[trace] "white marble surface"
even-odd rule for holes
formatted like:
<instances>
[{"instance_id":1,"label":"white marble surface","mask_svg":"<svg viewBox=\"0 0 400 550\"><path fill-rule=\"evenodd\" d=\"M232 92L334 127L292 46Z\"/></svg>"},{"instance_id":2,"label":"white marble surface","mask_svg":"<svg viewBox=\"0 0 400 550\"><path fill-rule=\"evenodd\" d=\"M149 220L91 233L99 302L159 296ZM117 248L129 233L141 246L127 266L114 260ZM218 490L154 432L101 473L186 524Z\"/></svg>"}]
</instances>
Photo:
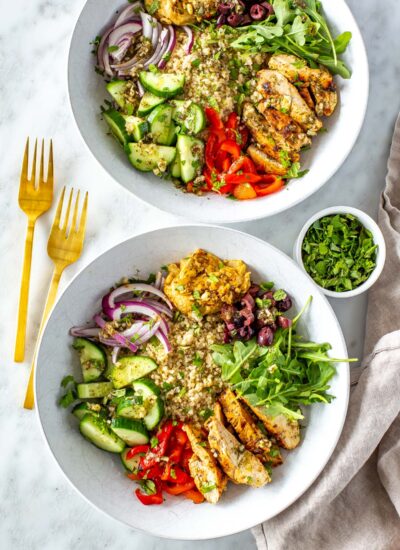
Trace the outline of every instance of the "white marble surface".
<instances>
[{"instance_id":1,"label":"white marble surface","mask_svg":"<svg viewBox=\"0 0 400 550\"><path fill-rule=\"evenodd\" d=\"M107 548L111 550L130 548L191 550L210 549L251 549L256 546L249 532L219 540L200 543L181 543L157 539L134 532L99 513L77 495L65 479L44 445L35 413L21 408L31 358L45 293L48 286L52 267L45 251L46 241L54 210L43 217L37 227L33 259L26 363L17 365L12 362L16 313L26 220L17 207L19 172L25 136L53 137L55 144L57 189L69 184L90 191L89 222L85 252L81 261L67 270L61 284L65 286L75 273L98 254L120 240L144 230L185 222L138 202L109 178L91 157L77 132L68 104L66 84L66 63L69 40L75 21L85 0L30 0L0 0L0 144L1 158L0 181L0 239L1 271L0 302L2 306L0 325L2 359L0 385L0 430L2 441L0 456L0 542L3 550L56 550ZM305 202L283 214L257 222L240 224L235 227L267 240L290 254L296 235L303 223L311 214L324 207L340 203L359 207L374 215L377 208L379 193L383 186L388 152L394 121L400 107L399 81L400 73L400 4L395 0L385 2L348 0L359 23L367 45L371 74L371 93L367 117L360 137L350 157L341 169L324 188ZM332 302L343 328L351 356L360 356L363 343L366 297Z\"/></svg>"}]
</instances>

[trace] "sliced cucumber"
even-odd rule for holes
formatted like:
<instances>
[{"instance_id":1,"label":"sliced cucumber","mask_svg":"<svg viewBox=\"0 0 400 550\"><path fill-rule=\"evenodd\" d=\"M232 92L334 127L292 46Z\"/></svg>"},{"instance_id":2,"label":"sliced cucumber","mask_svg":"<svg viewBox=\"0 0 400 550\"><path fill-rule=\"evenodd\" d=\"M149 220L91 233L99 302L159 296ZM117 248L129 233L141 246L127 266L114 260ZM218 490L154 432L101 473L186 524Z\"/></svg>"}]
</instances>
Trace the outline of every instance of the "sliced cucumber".
<instances>
[{"instance_id":1,"label":"sliced cucumber","mask_svg":"<svg viewBox=\"0 0 400 550\"><path fill-rule=\"evenodd\" d=\"M115 110L111 109L104 112L103 115L104 120L106 121L114 137L124 146L129 142L130 138L126 130L125 125L125 119L123 115L119 112Z\"/></svg>"},{"instance_id":2,"label":"sliced cucumber","mask_svg":"<svg viewBox=\"0 0 400 550\"><path fill-rule=\"evenodd\" d=\"M106 353L106 368L104 372L104 377L108 379L110 378L110 375L114 367L114 365L113 360L112 362L111 352L107 350Z\"/></svg>"},{"instance_id":3,"label":"sliced cucumber","mask_svg":"<svg viewBox=\"0 0 400 550\"><path fill-rule=\"evenodd\" d=\"M127 470L131 472L136 471L137 471L139 463L140 457L140 455L136 455L131 458L128 459L126 455L130 450L130 448L125 448L120 455L122 463L126 469Z\"/></svg>"},{"instance_id":4,"label":"sliced cucumber","mask_svg":"<svg viewBox=\"0 0 400 550\"><path fill-rule=\"evenodd\" d=\"M181 174L180 159L178 152L177 153L175 157L175 158L170 167L170 172L173 178L180 178Z\"/></svg>"},{"instance_id":5,"label":"sliced cucumber","mask_svg":"<svg viewBox=\"0 0 400 550\"><path fill-rule=\"evenodd\" d=\"M141 379L143 380L138 380L132 384L136 396L143 396L144 401L150 406L146 415L144 416L143 421L148 430L152 430L161 420L164 415L164 403L162 399L159 395L160 391L156 384L151 379Z\"/></svg>"},{"instance_id":6,"label":"sliced cucumber","mask_svg":"<svg viewBox=\"0 0 400 550\"><path fill-rule=\"evenodd\" d=\"M148 117L148 121L150 124L150 130L154 142L161 145L170 145L174 141L175 135L175 125L172 121L172 116L173 108L169 105L163 104L158 106L152 111Z\"/></svg>"},{"instance_id":7,"label":"sliced cucumber","mask_svg":"<svg viewBox=\"0 0 400 550\"><path fill-rule=\"evenodd\" d=\"M206 118L203 110L197 103L192 103L189 107L187 114L184 120L184 125L187 130L190 134L196 135L204 129L206 125Z\"/></svg>"},{"instance_id":8,"label":"sliced cucumber","mask_svg":"<svg viewBox=\"0 0 400 550\"><path fill-rule=\"evenodd\" d=\"M130 397L122 399L119 402L116 411L117 416L125 418L138 419L142 419L146 416L148 412L148 408L146 406L144 398L141 396L130 396Z\"/></svg>"},{"instance_id":9,"label":"sliced cucumber","mask_svg":"<svg viewBox=\"0 0 400 550\"><path fill-rule=\"evenodd\" d=\"M173 106L173 113L172 117L174 121L180 124L182 124L184 120L187 113L188 106L192 103L189 101L189 102L185 100L177 100L175 99L171 101L171 105Z\"/></svg>"},{"instance_id":10,"label":"sliced cucumber","mask_svg":"<svg viewBox=\"0 0 400 550\"><path fill-rule=\"evenodd\" d=\"M106 414L104 409L99 404L93 403L81 402L74 407L71 412L76 417L80 420L87 414L92 414L96 416L100 416L105 417Z\"/></svg>"},{"instance_id":11,"label":"sliced cucumber","mask_svg":"<svg viewBox=\"0 0 400 550\"><path fill-rule=\"evenodd\" d=\"M184 75L179 75L161 72L152 73L154 72L141 71L139 74L140 81L144 88L156 96L168 98L172 97L183 91L185 80Z\"/></svg>"},{"instance_id":12,"label":"sliced cucumber","mask_svg":"<svg viewBox=\"0 0 400 550\"><path fill-rule=\"evenodd\" d=\"M157 368L157 365L153 359L145 356L125 356L118 361L111 373L111 379L115 388L122 388L131 384L136 380L145 376Z\"/></svg>"},{"instance_id":13,"label":"sliced cucumber","mask_svg":"<svg viewBox=\"0 0 400 550\"><path fill-rule=\"evenodd\" d=\"M121 453L125 447L125 443L110 427L104 419L92 414L85 414L80 422L79 428L82 435L94 445L103 450L116 453Z\"/></svg>"},{"instance_id":14,"label":"sliced cucumber","mask_svg":"<svg viewBox=\"0 0 400 550\"><path fill-rule=\"evenodd\" d=\"M111 429L126 443L130 446L140 445L148 443L149 439L148 433L144 425L139 421L134 420L125 418L114 418L111 423Z\"/></svg>"},{"instance_id":15,"label":"sliced cucumber","mask_svg":"<svg viewBox=\"0 0 400 550\"><path fill-rule=\"evenodd\" d=\"M168 165L174 160L176 153L175 147L165 146L153 144L135 143L128 143L128 157L133 166L140 171L148 172L157 168L161 171L165 171Z\"/></svg>"},{"instance_id":16,"label":"sliced cucumber","mask_svg":"<svg viewBox=\"0 0 400 550\"><path fill-rule=\"evenodd\" d=\"M160 97L153 94L149 92L145 92L139 104L137 112L138 116L145 116L151 112L155 107L165 102L165 98Z\"/></svg>"},{"instance_id":17,"label":"sliced cucumber","mask_svg":"<svg viewBox=\"0 0 400 550\"><path fill-rule=\"evenodd\" d=\"M134 141L138 142L142 140L149 130L149 126L148 122L143 119L139 117L131 116L125 116L125 128L128 135L133 137Z\"/></svg>"},{"instance_id":18,"label":"sliced cucumber","mask_svg":"<svg viewBox=\"0 0 400 550\"><path fill-rule=\"evenodd\" d=\"M115 80L110 82L106 86L107 90L113 98L115 102L120 108L124 110L125 113L129 115L133 113L133 104L128 101L125 96L125 91L129 85L127 81L119 80Z\"/></svg>"},{"instance_id":19,"label":"sliced cucumber","mask_svg":"<svg viewBox=\"0 0 400 550\"><path fill-rule=\"evenodd\" d=\"M201 174L204 160L204 143L200 140L187 135L178 135L176 148L180 158L181 179L186 183L192 181L197 176Z\"/></svg>"},{"instance_id":20,"label":"sliced cucumber","mask_svg":"<svg viewBox=\"0 0 400 550\"><path fill-rule=\"evenodd\" d=\"M90 341L83 338L75 338L72 347L78 351L81 365L84 382L92 382L98 379L104 371L106 367L106 357L104 351L99 347Z\"/></svg>"},{"instance_id":21,"label":"sliced cucumber","mask_svg":"<svg viewBox=\"0 0 400 550\"><path fill-rule=\"evenodd\" d=\"M79 399L101 398L105 397L113 390L113 384L110 382L95 382L91 383L77 384L77 394Z\"/></svg>"}]
</instances>

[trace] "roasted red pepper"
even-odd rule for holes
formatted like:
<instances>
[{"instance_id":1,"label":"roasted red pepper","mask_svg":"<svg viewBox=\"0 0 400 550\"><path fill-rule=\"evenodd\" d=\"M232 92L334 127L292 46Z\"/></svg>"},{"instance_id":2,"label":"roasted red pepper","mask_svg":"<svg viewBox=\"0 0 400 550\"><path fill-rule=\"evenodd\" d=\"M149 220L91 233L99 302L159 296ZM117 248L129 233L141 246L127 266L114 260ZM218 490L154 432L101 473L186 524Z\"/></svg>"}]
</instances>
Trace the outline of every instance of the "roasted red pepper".
<instances>
[{"instance_id":1,"label":"roasted red pepper","mask_svg":"<svg viewBox=\"0 0 400 550\"><path fill-rule=\"evenodd\" d=\"M213 130L223 130L224 128L223 124L220 117L218 113L214 108L210 107L206 107L205 109L205 113L208 121L210 125Z\"/></svg>"},{"instance_id":2,"label":"roasted red pepper","mask_svg":"<svg viewBox=\"0 0 400 550\"><path fill-rule=\"evenodd\" d=\"M174 427L171 421L167 421L157 433L158 444L144 457L140 461L140 466L144 469L150 468L158 463L160 457L165 456L168 444L168 443Z\"/></svg>"},{"instance_id":3,"label":"roasted red pepper","mask_svg":"<svg viewBox=\"0 0 400 550\"><path fill-rule=\"evenodd\" d=\"M257 174L252 173L230 174L229 173L224 176L226 183L235 185L243 183L257 183L261 181L262 181L262 176Z\"/></svg>"},{"instance_id":4,"label":"roasted red pepper","mask_svg":"<svg viewBox=\"0 0 400 550\"><path fill-rule=\"evenodd\" d=\"M155 484L156 492L153 494L147 494L142 492L139 488L135 490L135 494L142 504L147 505L155 505L163 503L162 490L162 485L160 481L155 479L153 482Z\"/></svg>"},{"instance_id":5,"label":"roasted red pepper","mask_svg":"<svg viewBox=\"0 0 400 550\"><path fill-rule=\"evenodd\" d=\"M194 482L195 481L191 480L183 484L178 484L164 483L163 485L163 489L169 494L174 495L178 495L184 493L184 492L194 488L195 486Z\"/></svg>"},{"instance_id":6,"label":"roasted red pepper","mask_svg":"<svg viewBox=\"0 0 400 550\"><path fill-rule=\"evenodd\" d=\"M240 170L244 172L252 173L256 173L256 169L254 163L249 157L242 155L240 157L233 162L229 168L228 173L235 173L239 171Z\"/></svg>"},{"instance_id":7,"label":"roasted red pepper","mask_svg":"<svg viewBox=\"0 0 400 550\"><path fill-rule=\"evenodd\" d=\"M235 159L239 158L241 155L241 149L237 142L231 139L227 139L221 143L220 148L222 151L226 151L227 152Z\"/></svg>"},{"instance_id":8,"label":"roasted red pepper","mask_svg":"<svg viewBox=\"0 0 400 550\"><path fill-rule=\"evenodd\" d=\"M282 179L272 175L268 175L263 177L262 181L258 183L253 185L254 189L258 196L265 196L280 191L284 187L284 183ZM270 183L266 182L267 179L274 180Z\"/></svg>"},{"instance_id":9,"label":"roasted red pepper","mask_svg":"<svg viewBox=\"0 0 400 550\"><path fill-rule=\"evenodd\" d=\"M126 457L128 459L130 459L137 455L142 453L145 454L149 451L150 447L149 445L140 445L133 447L127 452Z\"/></svg>"}]
</instances>

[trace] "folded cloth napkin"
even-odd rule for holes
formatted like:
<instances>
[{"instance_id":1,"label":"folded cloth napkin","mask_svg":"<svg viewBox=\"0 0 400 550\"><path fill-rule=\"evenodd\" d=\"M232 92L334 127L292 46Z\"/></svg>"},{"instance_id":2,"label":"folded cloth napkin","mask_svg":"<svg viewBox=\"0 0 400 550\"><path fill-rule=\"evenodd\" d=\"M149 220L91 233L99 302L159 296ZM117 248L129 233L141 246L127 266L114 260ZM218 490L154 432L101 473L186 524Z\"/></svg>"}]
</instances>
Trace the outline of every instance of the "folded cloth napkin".
<instances>
[{"instance_id":1,"label":"folded cloth napkin","mask_svg":"<svg viewBox=\"0 0 400 550\"><path fill-rule=\"evenodd\" d=\"M336 449L322 474L312 486L296 503L276 517L253 529L258 550L400 550L400 317L400 114L394 134L388 166L386 186L381 198L379 210L379 224L385 238L387 249L387 258L383 274L369 293L365 348L366 356L360 368L353 370L349 407L344 428Z\"/></svg>"}]
</instances>

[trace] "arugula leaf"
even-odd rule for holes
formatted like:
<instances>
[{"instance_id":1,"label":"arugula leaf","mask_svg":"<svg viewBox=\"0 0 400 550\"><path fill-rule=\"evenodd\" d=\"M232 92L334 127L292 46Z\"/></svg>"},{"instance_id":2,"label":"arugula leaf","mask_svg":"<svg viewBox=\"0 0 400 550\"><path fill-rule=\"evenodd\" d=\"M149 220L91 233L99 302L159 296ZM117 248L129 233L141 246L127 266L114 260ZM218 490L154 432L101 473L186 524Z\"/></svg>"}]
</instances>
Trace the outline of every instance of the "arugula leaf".
<instances>
[{"instance_id":1,"label":"arugula leaf","mask_svg":"<svg viewBox=\"0 0 400 550\"><path fill-rule=\"evenodd\" d=\"M278 26L282 27L291 20L293 15L293 11L291 8L288 0L274 0L273 5L274 11L277 21Z\"/></svg>"}]
</instances>

